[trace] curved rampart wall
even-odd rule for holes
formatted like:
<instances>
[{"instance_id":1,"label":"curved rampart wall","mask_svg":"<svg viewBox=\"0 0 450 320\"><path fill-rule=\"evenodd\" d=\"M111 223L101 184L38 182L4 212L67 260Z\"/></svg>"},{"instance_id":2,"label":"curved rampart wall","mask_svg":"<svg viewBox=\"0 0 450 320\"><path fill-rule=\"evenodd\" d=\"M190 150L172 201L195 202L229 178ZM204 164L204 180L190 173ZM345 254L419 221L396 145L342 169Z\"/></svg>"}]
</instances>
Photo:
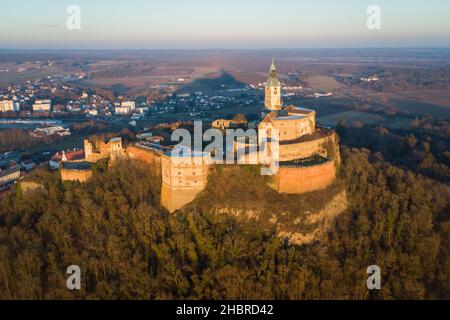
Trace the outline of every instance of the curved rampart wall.
<instances>
[{"instance_id":1,"label":"curved rampart wall","mask_svg":"<svg viewBox=\"0 0 450 320\"><path fill-rule=\"evenodd\" d=\"M327 157L334 159L335 156L334 147L337 142L335 133L331 132L327 135L314 140L302 142L285 144L280 144L279 149L279 154L280 162L297 160L307 158L317 154L322 156Z\"/></svg>"},{"instance_id":2,"label":"curved rampart wall","mask_svg":"<svg viewBox=\"0 0 450 320\"><path fill-rule=\"evenodd\" d=\"M322 164L306 167L285 167L281 166L278 173L274 178L274 182L271 186L280 193L299 194L324 189L332 184L332 183L336 177L336 173L335 162L330 160Z\"/></svg>"}]
</instances>

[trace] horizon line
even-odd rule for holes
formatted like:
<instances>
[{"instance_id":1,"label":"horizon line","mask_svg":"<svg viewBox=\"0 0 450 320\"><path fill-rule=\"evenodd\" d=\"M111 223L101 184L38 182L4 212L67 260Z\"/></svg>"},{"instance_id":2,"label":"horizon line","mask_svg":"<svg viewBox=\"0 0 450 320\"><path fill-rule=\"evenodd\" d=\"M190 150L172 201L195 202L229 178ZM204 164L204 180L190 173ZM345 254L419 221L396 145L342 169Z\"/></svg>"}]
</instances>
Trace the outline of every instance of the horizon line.
<instances>
[{"instance_id":1,"label":"horizon line","mask_svg":"<svg viewBox=\"0 0 450 320\"><path fill-rule=\"evenodd\" d=\"M229 51L237 50L250 51L287 50L338 50L361 49L411 49L450 49L450 45L446 46L376 46L378 47L370 46L329 47L297 47L293 48L285 47L250 48L241 48L237 47L233 48L222 48L218 47L204 48L131 48L133 47L127 48L0 48L0 51L210 51L214 50Z\"/></svg>"}]
</instances>

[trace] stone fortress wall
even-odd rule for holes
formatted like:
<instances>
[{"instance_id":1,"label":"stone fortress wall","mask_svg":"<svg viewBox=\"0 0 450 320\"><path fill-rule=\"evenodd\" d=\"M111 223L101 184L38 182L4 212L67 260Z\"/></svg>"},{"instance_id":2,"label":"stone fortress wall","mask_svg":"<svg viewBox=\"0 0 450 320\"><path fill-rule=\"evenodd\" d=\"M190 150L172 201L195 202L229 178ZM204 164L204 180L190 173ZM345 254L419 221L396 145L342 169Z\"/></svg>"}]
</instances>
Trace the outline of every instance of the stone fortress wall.
<instances>
[{"instance_id":1,"label":"stone fortress wall","mask_svg":"<svg viewBox=\"0 0 450 320\"><path fill-rule=\"evenodd\" d=\"M307 141L280 145L280 166L279 171L273 178L272 187L280 193L303 193L326 188L335 180L336 164L335 158L337 143L336 133L328 129L320 138ZM139 144L135 144L127 147L121 154L125 154L127 158L137 160L147 164L153 175L161 178L162 183L161 196L161 203L169 212L173 212L192 202L199 193L206 187L210 164L210 158L206 156L197 161L192 157L172 157L168 149L151 147ZM92 169L86 169L82 170L62 167L61 172L62 181L72 181L87 182L92 176ZM302 167L283 163L296 159L309 157L314 155L329 156L329 161L316 165ZM87 155L91 154L88 158L93 162L98 159L105 159L118 152L117 148L109 148L107 144L103 148L103 152L92 152L88 149ZM84 145L89 146L89 142Z\"/></svg>"},{"instance_id":2,"label":"stone fortress wall","mask_svg":"<svg viewBox=\"0 0 450 320\"><path fill-rule=\"evenodd\" d=\"M328 186L332 184L336 177L336 169L333 161L327 161L325 163L307 167L285 166L280 166L278 174L274 178L274 180L271 186L280 193L295 194L300 194L327 188Z\"/></svg>"},{"instance_id":3,"label":"stone fortress wall","mask_svg":"<svg viewBox=\"0 0 450 320\"><path fill-rule=\"evenodd\" d=\"M208 174L210 163L209 157L202 153L201 154L195 153L190 156L182 155L177 156L177 152L171 152L171 150L161 147L138 144L127 147L127 154L128 158L144 162L149 165L153 174L161 178L162 185L161 188L161 203L169 212L173 212L181 208L185 205L193 201L198 194L206 187Z\"/></svg>"},{"instance_id":4,"label":"stone fortress wall","mask_svg":"<svg viewBox=\"0 0 450 320\"><path fill-rule=\"evenodd\" d=\"M304 193L324 189L333 183L336 177L336 170L340 162L339 149L337 135L329 129L324 136L310 141L280 145L280 166L278 174L274 178L274 182L273 187L280 193ZM310 164L302 166L289 163L299 159L307 159L315 156L319 156L328 160L324 163Z\"/></svg>"},{"instance_id":5,"label":"stone fortress wall","mask_svg":"<svg viewBox=\"0 0 450 320\"><path fill-rule=\"evenodd\" d=\"M292 161L298 159L307 158L317 154L321 156L326 157L330 156L331 152L329 146L337 142L337 138L335 133L330 130L323 130L320 135L314 139L310 140L288 143L280 143L279 149L280 157L280 162L288 161Z\"/></svg>"},{"instance_id":6,"label":"stone fortress wall","mask_svg":"<svg viewBox=\"0 0 450 320\"><path fill-rule=\"evenodd\" d=\"M62 181L77 181L83 183L88 181L92 177L93 173L91 169L77 169L61 168L61 177Z\"/></svg>"},{"instance_id":7,"label":"stone fortress wall","mask_svg":"<svg viewBox=\"0 0 450 320\"><path fill-rule=\"evenodd\" d=\"M161 171L162 169L161 159L163 154L163 150L156 149L151 147L140 144L135 144L137 145L132 145L127 147L126 153L128 158L140 161L145 163L150 166L152 172L155 176L159 177L163 176Z\"/></svg>"},{"instance_id":8,"label":"stone fortress wall","mask_svg":"<svg viewBox=\"0 0 450 320\"><path fill-rule=\"evenodd\" d=\"M118 157L122 156L124 151L121 138L113 138L106 142L102 140L92 141L88 139L84 139L84 145L85 155L86 161L94 163L99 161L103 159L110 158L114 161Z\"/></svg>"}]
</instances>

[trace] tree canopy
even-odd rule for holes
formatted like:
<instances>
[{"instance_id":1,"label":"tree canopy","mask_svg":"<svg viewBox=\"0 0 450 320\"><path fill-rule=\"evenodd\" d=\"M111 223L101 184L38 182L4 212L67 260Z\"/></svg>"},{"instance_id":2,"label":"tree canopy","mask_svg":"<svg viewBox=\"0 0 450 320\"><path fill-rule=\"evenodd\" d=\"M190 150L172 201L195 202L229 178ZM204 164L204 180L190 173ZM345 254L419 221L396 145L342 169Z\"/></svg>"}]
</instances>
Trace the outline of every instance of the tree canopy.
<instances>
[{"instance_id":1,"label":"tree canopy","mask_svg":"<svg viewBox=\"0 0 450 320\"><path fill-rule=\"evenodd\" d=\"M369 150L343 147L343 162L338 179L346 188L349 195L349 206L346 212L338 217L321 241L302 246L288 245L278 238L273 228L262 228L252 220L240 221L229 215L217 213L210 209L223 201L222 195L201 196L197 202L178 213L170 215L159 204L160 179L152 176L146 165L132 161L119 162L110 168L98 168L89 184L61 183L56 174L43 170L35 170L33 179L43 186L32 191L23 191L19 186L15 192L0 201L0 299L261 299L450 299L450 190L448 186L382 160ZM245 205L246 199L259 201L262 179L248 179L255 174L249 169L241 178L242 189L230 188L222 192ZM367 266L379 265L382 272L382 290L371 292L366 288ZM82 276L82 290L69 291L66 286L67 266L80 265ZM300 198L284 197L290 210L294 210ZM263 206L263 210L274 211L275 207ZM297 207L300 212L307 207Z\"/></svg>"}]
</instances>

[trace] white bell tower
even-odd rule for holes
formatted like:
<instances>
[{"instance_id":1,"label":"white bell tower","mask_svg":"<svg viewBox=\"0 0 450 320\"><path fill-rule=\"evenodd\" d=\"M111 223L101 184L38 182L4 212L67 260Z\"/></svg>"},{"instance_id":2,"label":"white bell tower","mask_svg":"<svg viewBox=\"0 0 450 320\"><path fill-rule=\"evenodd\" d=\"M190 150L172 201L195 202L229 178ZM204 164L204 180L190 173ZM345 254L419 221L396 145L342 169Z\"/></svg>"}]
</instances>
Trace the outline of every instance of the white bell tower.
<instances>
[{"instance_id":1,"label":"white bell tower","mask_svg":"<svg viewBox=\"0 0 450 320\"><path fill-rule=\"evenodd\" d=\"M271 111L276 110L280 110L282 106L281 99L281 85L277 77L277 73L274 59L272 59L272 64L270 70L269 77L265 85L265 109Z\"/></svg>"}]
</instances>

